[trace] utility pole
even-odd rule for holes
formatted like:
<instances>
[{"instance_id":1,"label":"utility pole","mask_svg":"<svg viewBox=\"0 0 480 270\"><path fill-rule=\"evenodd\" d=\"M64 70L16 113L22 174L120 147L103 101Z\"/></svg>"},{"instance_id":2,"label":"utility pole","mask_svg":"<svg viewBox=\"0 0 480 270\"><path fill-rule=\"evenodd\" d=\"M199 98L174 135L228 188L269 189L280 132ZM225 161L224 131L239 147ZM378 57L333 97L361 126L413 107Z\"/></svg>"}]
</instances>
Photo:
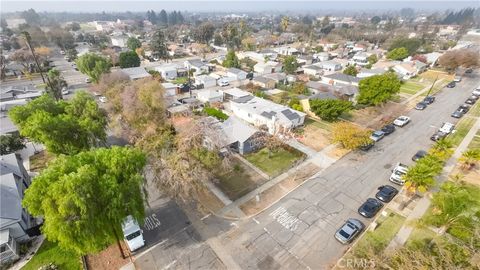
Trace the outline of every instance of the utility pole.
<instances>
[{"instance_id":1,"label":"utility pole","mask_svg":"<svg viewBox=\"0 0 480 270\"><path fill-rule=\"evenodd\" d=\"M38 59L35 53L34 49L31 45L31 38L30 34L26 31L23 31L22 34L24 35L27 45L31 52L35 62L38 70L39 70L43 83L48 85L53 92L53 88L48 76L47 77L47 81L45 80L43 72L39 64ZM55 95L54 96L55 98Z\"/></svg>"},{"instance_id":2,"label":"utility pole","mask_svg":"<svg viewBox=\"0 0 480 270\"><path fill-rule=\"evenodd\" d=\"M426 97L427 96L428 97L433 88L435 84L438 79L438 74L432 85L427 93Z\"/></svg>"}]
</instances>

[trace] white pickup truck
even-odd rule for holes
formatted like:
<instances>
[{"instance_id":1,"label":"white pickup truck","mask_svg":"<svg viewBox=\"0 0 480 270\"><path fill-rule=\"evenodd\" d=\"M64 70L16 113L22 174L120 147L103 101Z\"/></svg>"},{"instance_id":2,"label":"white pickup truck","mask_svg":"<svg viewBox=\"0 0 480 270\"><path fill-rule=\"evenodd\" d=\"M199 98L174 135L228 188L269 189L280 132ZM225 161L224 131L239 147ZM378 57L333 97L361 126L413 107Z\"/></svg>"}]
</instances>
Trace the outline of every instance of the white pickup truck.
<instances>
[{"instance_id":1,"label":"white pickup truck","mask_svg":"<svg viewBox=\"0 0 480 270\"><path fill-rule=\"evenodd\" d=\"M405 183L406 182L402 179L403 175L405 175L409 167L401 163L397 163L397 164L393 170L392 169L392 173L389 179L392 182L399 185L404 185Z\"/></svg>"},{"instance_id":2,"label":"white pickup truck","mask_svg":"<svg viewBox=\"0 0 480 270\"><path fill-rule=\"evenodd\" d=\"M142 231L137 222L131 215L130 215L125 218L125 219L122 224L122 228L125 240L129 248L132 252L144 246L145 244Z\"/></svg>"},{"instance_id":3,"label":"white pickup truck","mask_svg":"<svg viewBox=\"0 0 480 270\"><path fill-rule=\"evenodd\" d=\"M451 123L447 122L445 122L439 130L439 131L444 133L449 134L454 130L455 125Z\"/></svg>"}]
</instances>

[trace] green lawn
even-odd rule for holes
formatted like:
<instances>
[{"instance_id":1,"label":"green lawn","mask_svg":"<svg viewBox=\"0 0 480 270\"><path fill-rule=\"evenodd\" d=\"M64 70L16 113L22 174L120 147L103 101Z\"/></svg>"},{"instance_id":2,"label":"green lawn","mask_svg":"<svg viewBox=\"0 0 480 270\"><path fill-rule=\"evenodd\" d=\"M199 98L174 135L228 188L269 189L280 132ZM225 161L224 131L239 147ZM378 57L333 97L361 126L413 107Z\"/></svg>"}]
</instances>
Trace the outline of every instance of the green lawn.
<instances>
[{"instance_id":1,"label":"green lawn","mask_svg":"<svg viewBox=\"0 0 480 270\"><path fill-rule=\"evenodd\" d=\"M426 87L424 84L409 80L408 82L403 83L400 89L400 92L403 93L413 95L417 93L419 91Z\"/></svg>"},{"instance_id":2,"label":"green lawn","mask_svg":"<svg viewBox=\"0 0 480 270\"><path fill-rule=\"evenodd\" d=\"M434 238L437 234L433 231L428 228L422 227L418 227L420 228L414 228L407 241L405 245L408 247L409 246L413 246L418 245L425 242L425 241L429 241Z\"/></svg>"},{"instance_id":3,"label":"green lawn","mask_svg":"<svg viewBox=\"0 0 480 270\"><path fill-rule=\"evenodd\" d=\"M72 252L66 251L62 249L55 243L50 242L45 240L42 245L37 252L32 258L21 270L36 270L40 267L47 264L52 263L58 266L59 270L69 270L82 269L82 266L80 256Z\"/></svg>"},{"instance_id":4,"label":"green lawn","mask_svg":"<svg viewBox=\"0 0 480 270\"><path fill-rule=\"evenodd\" d=\"M304 122L305 127L306 126L311 125L324 130L329 131L331 130L331 124L325 121L319 120L314 119L310 118L307 117Z\"/></svg>"},{"instance_id":5,"label":"green lawn","mask_svg":"<svg viewBox=\"0 0 480 270\"><path fill-rule=\"evenodd\" d=\"M372 250L377 253L383 251L391 241L404 223L405 219L404 217L394 213L388 211L390 213L385 217L381 216L377 219L378 227L373 231L369 231L364 234L352 251L352 254L356 257L364 257L368 254L364 253L368 250Z\"/></svg>"},{"instance_id":6,"label":"green lawn","mask_svg":"<svg viewBox=\"0 0 480 270\"><path fill-rule=\"evenodd\" d=\"M255 182L251 180L250 176L240 162L241 161L235 161L233 165L233 170L229 172L217 175L218 181L217 185L231 200L235 200L239 198L256 188Z\"/></svg>"},{"instance_id":7,"label":"green lawn","mask_svg":"<svg viewBox=\"0 0 480 270\"><path fill-rule=\"evenodd\" d=\"M281 148L276 151L271 153L269 158L269 151L266 147L256 152L245 155L244 157L251 163L270 176L276 176L282 173L290 168L293 164L295 162L302 158L304 154L295 149L291 149L287 150L283 148Z\"/></svg>"},{"instance_id":8,"label":"green lawn","mask_svg":"<svg viewBox=\"0 0 480 270\"><path fill-rule=\"evenodd\" d=\"M480 101L478 102L473 106L472 107L469 112L469 115L473 116L478 117L480 116Z\"/></svg>"},{"instance_id":9,"label":"green lawn","mask_svg":"<svg viewBox=\"0 0 480 270\"><path fill-rule=\"evenodd\" d=\"M469 131L474 124L476 120L475 118L467 117L463 116L465 117L459 121L455 128L456 131L449 138L455 146L458 146Z\"/></svg>"},{"instance_id":10,"label":"green lawn","mask_svg":"<svg viewBox=\"0 0 480 270\"><path fill-rule=\"evenodd\" d=\"M176 78L176 79L172 81L172 83L177 84L183 84L188 82L188 78L186 77L180 77Z\"/></svg>"}]
</instances>

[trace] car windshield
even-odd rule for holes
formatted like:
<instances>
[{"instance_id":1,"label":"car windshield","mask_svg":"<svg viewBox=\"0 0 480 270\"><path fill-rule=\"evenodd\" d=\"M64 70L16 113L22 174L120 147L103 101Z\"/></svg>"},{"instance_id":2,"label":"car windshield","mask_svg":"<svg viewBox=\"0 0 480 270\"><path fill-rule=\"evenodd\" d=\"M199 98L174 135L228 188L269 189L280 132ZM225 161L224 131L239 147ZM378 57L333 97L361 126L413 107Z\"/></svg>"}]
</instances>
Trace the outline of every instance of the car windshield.
<instances>
[{"instance_id":1,"label":"car windshield","mask_svg":"<svg viewBox=\"0 0 480 270\"><path fill-rule=\"evenodd\" d=\"M342 229L343 230L338 231L340 232L338 233L346 239L349 239L350 235L351 234L349 234Z\"/></svg>"},{"instance_id":2,"label":"car windshield","mask_svg":"<svg viewBox=\"0 0 480 270\"><path fill-rule=\"evenodd\" d=\"M141 235L141 231L139 230L126 236L127 241L128 240L131 240Z\"/></svg>"}]
</instances>

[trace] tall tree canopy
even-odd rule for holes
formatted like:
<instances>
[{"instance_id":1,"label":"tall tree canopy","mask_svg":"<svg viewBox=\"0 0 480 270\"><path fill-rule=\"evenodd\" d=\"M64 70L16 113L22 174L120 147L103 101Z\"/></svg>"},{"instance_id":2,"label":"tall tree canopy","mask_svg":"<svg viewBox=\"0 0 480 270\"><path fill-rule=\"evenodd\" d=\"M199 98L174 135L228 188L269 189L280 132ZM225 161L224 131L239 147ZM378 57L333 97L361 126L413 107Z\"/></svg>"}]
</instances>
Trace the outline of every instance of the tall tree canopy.
<instances>
[{"instance_id":1,"label":"tall tree canopy","mask_svg":"<svg viewBox=\"0 0 480 270\"><path fill-rule=\"evenodd\" d=\"M36 142L44 144L49 152L57 154L74 154L92 147L105 140L106 136L105 130L107 123L106 115L98 106L92 96L84 92L77 92L72 100L66 101L62 100L56 101L48 95L44 95L34 100L23 106L18 106L13 108L9 111L9 115L14 123L18 126L21 135L27 137Z\"/></svg>"},{"instance_id":2,"label":"tall tree canopy","mask_svg":"<svg viewBox=\"0 0 480 270\"><path fill-rule=\"evenodd\" d=\"M47 74L49 80L47 81L49 82L46 87L47 91L51 96L57 100L61 99L62 97L62 90L63 88L68 86L67 82L65 80L58 69L51 69Z\"/></svg>"},{"instance_id":3,"label":"tall tree canopy","mask_svg":"<svg viewBox=\"0 0 480 270\"><path fill-rule=\"evenodd\" d=\"M80 72L89 76L92 81L96 83L98 82L102 74L107 73L110 71L111 64L109 60L103 57L93 53L88 53L83 55L76 60L76 64Z\"/></svg>"},{"instance_id":4,"label":"tall tree canopy","mask_svg":"<svg viewBox=\"0 0 480 270\"><path fill-rule=\"evenodd\" d=\"M60 156L55 159L35 179L25 193L23 204L32 215L44 217L42 231L48 240L58 242L61 246L83 255L100 251L115 241L116 237L121 234L121 223L129 214L142 223L145 214L144 210L142 186L143 181L142 170L146 163L146 157L138 150L125 147L113 147L109 149L99 148L69 156Z\"/></svg>"},{"instance_id":5,"label":"tall tree canopy","mask_svg":"<svg viewBox=\"0 0 480 270\"><path fill-rule=\"evenodd\" d=\"M165 61L169 59L168 48L167 46L164 32L160 30L157 30L152 37L150 44L150 48L152 52L152 56L156 58L165 60Z\"/></svg>"},{"instance_id":6,"label":"tall tree canopy","mask_svg":"<svg viewBox=\"0 0 480 270\"><path fill-rule=\"evenodd\" d=\"M390 72L381 75L377 75L362 79L359 83L359 95L357 98L358 103L362 104L371 105L379 105L393 97L397 93L399 92L401 84L400 80L397 78L396 74L392 72Z\"/></svg>"},{"instance_id":7,"label":"tall tree canopy","mask_svg":"<svg viewBox=\"0 0 480 270\"><path fill-rule=\"evenodd\" d=\"M141 42L136 38L134 37L129 37L127 41L127 46L130 50L135 51L136 49L141 47L142 46Z\"/></svg>"},{"instance_id":8,"label":"tall tree canopy","mask_svg":"<svg viewBox=\"0 0 480 270\"><path fill-rule=\"evenodd\" d=\"M283 64L283 68L286 73L289 74L294 74L298 67L298 63L296 57L292 55L285 57Z\"/></svg>"},{"instance_id":9,"label":"tall tree canopy","mask_svg":"<svg viewBox=\"0 0 480 270\"><path fill-rule=\"evenodd\" d=\"M349 101L332 99L325 99L321 100L319 99L309 100L310 106L310 110L316 115L324 120L329 121L333 121L337 119L342 113L347 112L353 108L353 104Z\"/></svg>"},{"instance_id":10,"label":"tall tree canopy","mask_svg":"<svg viewBox=\"0 0 480 270\"><path fill-rule=\"evenodd\" d=\"M222 64L224 67L229 68L235 67L236 68L240 68L240 66L241 66L238 58L236 55L234 50L229 50Z\"/></svg>"},{"instance_id":11,"label":"tall tree canopy","mask_svg":"<svg viewBox=\"0 0 480 270\"><path fill-rule=\"evenodd\" d=\"M403 47L399 47L401 48L396 48L392 50L387 53L387 58L393 60L402 60L409 56L409 53L407 49Z\"/></svg>"},{"instance_id":12,"label":"tall tree canopy","mask_svg":"<svg viewBox=\"0 0 480 270\"><path fill-rule=\"evenodd\" d=\"M120 53L119 60L119 64L121 68L125 68L136 67L140 66L140 59L138 55L135 51L127 51L129 52L124 52Z\"/></svg>"},{"instance_id":13,"label":"tall tree canopy","mask_svg":"<svg viewBox=\"0 0 480 270\"><path fill-rule=\"evenodd\" d=\"M213 24L209 22L205 22L201 24L194 30L194 31L193 35L196 41L201 43L208 44L211 39L212 39L214 34L215 28Z\"/></svg>"}]
</instances>

